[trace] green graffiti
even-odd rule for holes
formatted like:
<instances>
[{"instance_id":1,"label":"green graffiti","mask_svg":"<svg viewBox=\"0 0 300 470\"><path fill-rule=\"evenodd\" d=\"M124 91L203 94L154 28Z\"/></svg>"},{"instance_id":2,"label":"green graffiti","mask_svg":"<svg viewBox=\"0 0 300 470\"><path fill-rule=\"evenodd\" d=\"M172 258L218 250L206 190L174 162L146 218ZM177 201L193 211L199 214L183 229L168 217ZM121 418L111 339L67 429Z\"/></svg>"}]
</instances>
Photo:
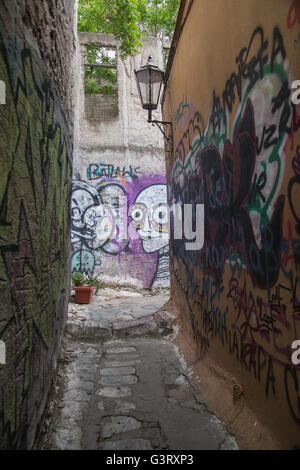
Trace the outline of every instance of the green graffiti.
<instances>
[{"instance_id":1,"label":"green graffiti","mask_svg":"<svg viewBox=\"0 0 300 470\"><path fill-rule=\"evenodd\" d=\"M276 174L272 186L268 191L268 196L264 202L257 193L255 199L247 203L248 212L258 212L260 216L260 231L270 222L270 209L276 193L279 188L280 176L282 172L282 147L285 137L285 133L276 128L276 136L278 136L277 143L270 148L267 162L261 161L260 165L262 169L267 175L271 172L268 171L268 165L276 164ZM265 66L262 80L257 85L262 89L264 85L264 81L268 81L268 85L272 88L268 90L270 102L269 105L271 109L272 102L276 97L280 91L280 87L276 86L275 81L271 82L273 76L274 80L276 76L279 80L280 86L287 80L287 75L281 64L275 63L273 67L273 72L271 72L270 64ZM251 96L251 92L244 91L243 95L242 102L233 127L232 134L233 135L236 128L241 120L248 97ZM281 106L289 106L289 98L286 97ZM250 193L254 190L254 183L252 182ZM257 158L259 161L259 156Z\"/></svg>"},{"instance_id":2,"label":"green graffiti","mask_svg":"<svg viewBox=\"0 0 300 470\"><path fill-rule=\"evenodd\" d=\"M22 438L18 435L19 430L30 422L34 407L44 397L31 395L39 382L38 393L46 393L48 385L46 377L49 373L56 346L56 341L63 323L64 306L68 283L69 237L69 204L71 188L71 167L67 142L56 119L54 98L46 81L41 87L37 83L30 50L22 51L22 66L17 79L12 81L5 48L0 41L0 79L6 83L6 105L0 106L0 153L2 158L0 185L0 293L2 300L0 310L0 339L5 342L7 349L7 365L0 368L0 401L6 434L0 438L12 447L19 446ZM57 113L63 121L62 113Z\"/></svg>"},{"instance_id":3,"label":"green graffiti","mask_svg":"<svg viewBox=\"0 0 300 470\"><path fill-rule=\"evenodd\" d=\"M221 154L225 143L229 136L229 122L228 111L221 107L217 125L213 127L212 119L209 119L207 127L204 133L196 136L190 147L189 152L184 162L179 159L176 160L172 172L172 179L178 183L183 187L186 185L189 178L198 173L200 162L199 158L201 151L211 146L215 146ZM273 146L268 149L268 157L267 161L260 161L259 155L257 158L261 171L268 175L268 182L270 185L270 176L271 172L269 166L276 166L276 173L271 183L271 187L268 187L268 195L264 198L260 197L259 193L255 193L255 186L256 182L252 181L251 187L249 193L255 195L251 201L248 201L247 206L249 213L256 212L260 215L260 230L269 223L272 213L272 204L280 187L282 171L282 147L286 137L285 133L279 130L278 122L276 124L276 131L278 138ZM279 95L281 86L287 81L287 74L281 64L275 63L272 72L269 64L264 67L263 78L256 83L253 89L247 91L248 84L245 85L240 106L234 121L232 128L231 140L233 141L235 130L239 124L243 115L248 98L252 96L253 91L258 94L267 82L268 88L269 101L268 105L271 111L272 101ZM289 105L289 98L285 97L280 107L280 110ZM279 83L275 83L277 79Z\"/></svg>"}]
</instances>

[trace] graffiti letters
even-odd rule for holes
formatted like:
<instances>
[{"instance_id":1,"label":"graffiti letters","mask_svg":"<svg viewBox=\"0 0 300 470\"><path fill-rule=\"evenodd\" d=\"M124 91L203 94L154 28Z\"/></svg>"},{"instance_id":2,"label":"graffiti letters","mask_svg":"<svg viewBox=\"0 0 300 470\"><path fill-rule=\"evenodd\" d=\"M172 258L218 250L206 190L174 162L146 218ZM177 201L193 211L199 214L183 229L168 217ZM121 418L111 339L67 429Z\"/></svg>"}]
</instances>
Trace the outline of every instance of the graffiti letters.
<instances>
[{"instance_id":1,"label":"graffiti letters","mask_svg":"<svg viewBox=\"0 0 300 470\"><path fill-rule=\"evenodd\" d=\"M139 171L140 167L132 168L131 164L127 170L126 167L120 168L122 167L116 167L112 164L100 163L90 164L87 170L87 180L96 180L102 178L108 178L112 179L120 177L121 179L132 178L138 178Z\"/></svg>"},{"instance_id":2,"label":"graffiti letters","mask_svg":"<svg viewBox=\"0 0 300 470\"><path fill-rule=\"evenodd\" d=\"M175 117L175 124L174 128L176 129L176 128L180 122L184 114L185 109L189 109L189 105L190 106L187 101L187 93L185 97L183 97L183 98L177 109Z\"/></svg>"},{"instance_id":3,"label":"graffiti letters","mask_svg":"<svg viewBox=\"0 0 300 470\"><path fill-rule=\"evenodd\" d=\"M293 215L296 222L296 226L295 227L298 234L300 237L300 216L299 205L300 183L300 145L297 145L296 156L293 157L292 162L292 167L294 171L295 175L291 179L288 186L288 197L291 210Z\"/></svg>"},{"instance_id":4,"label":"graffiti letters","mask_svg":"<svg viewBox=\"0 0 300 470\"><path fill-rule=\"evenodd\" d=\"M297 24L300 23L300 4L299 0L293 0L289 9L287 19L287 26L290 30L291 29Z\"/></svg>"},{"instance_id":5,"label":"graffiti letters","mask_svg":"<svg viewBox=\"0 0 300 470\"><path fill-rule=\"evenodd\" d=\"M270 62L270 72L273 73L274 66L276 58L280 54L283 59L287 56L280 31L277 27L274 28L271 54L266 53L266 49L268 48L269 42L264 36L264 32L261 27L257 27L251 37L247 47L243 47L237 57L236 61L238 68L238 72L233 72L227 82L224 90L222 94L222 101L213 91L213 107L210 120L212 126L214 135L221 127L221 121L226 122L226 111L231 113L237 97L241 103L242 97L242 93L243 81L248 80L249 82L245 91L249 93L256 83L264 77L264 69L267 63ZM258 48L254 49L254 44L259 44Z\"/></svg>"},{"instance_id":6,"label":"graffiti letters","mask_svg":"<svg viewBox=\"0 0 300 470\"><path fill-rule=\"evenodd\" d=\"M169 186L170 201L175 206L204 204L204 246L195 251L188 251L183 240L174 235L181 231L171 213L170 228L171 269L180 294L186 303L189 323L201 357L205 354L216 337L227 350L257 381L263 384L266 396L276 395L281 383L277 378L281 367L284 374L286 399L293 418L300 424L300 391L299 364L293 364L291 344L299 338L300 316L299 288L300 244L300 144L294 152L294 138L300 126L300 120L296 109L299 99L299 80L293 80L283 36L278 26L274 27L271 39L266 38L263 28L259 26L253 32L249 41L236 56L236 66L219 93L212 89L212 110L206 126L199 110L190 117L183 130L178 125L176 135L179 141L176 148ZM298 20L298 2L292 2L288 22L291 28ZM286 180L286 168L293 170L290 180ZM195 213L192 222L195 228ZM293 153L290 158L287 149Z\"/></svg>"},{"instance_id":7,"label":"graffiti letters","mask_svg":"<svg viewBox=\"0 0 300 470\"><path fill-rule=\"evenodd\" d=\"M292 415L295 421L300 425L300 380L297 373L296 369L291 367L287 365L284 372L285 387L288 404Z\"/></svg>"},{"instance_id":8,"label":"graffiti letters","mask_svg":"<svg viewBox=\"0 0 300 470\"><path fill-rule=\"evenodd\" d=\"M194 263L199 263L206 272L214 273L217 280L221 279L225 261L231 254L238 254L249 269L255 282L261 286L273 285L276 280L280 266L277 254L280 247L282 212L285 198L280 197L275 206L273 216L269 224L264 227L262 234L263 243L261 249L257 246L255 234L246 204L248 199L256 156L255 145L255 124L252 103L248 100L243 117L236 129L233 143L227 141L225 145L222 159L217 149L212 147L200 152L196 155L198 177L189 180L189 192L182 191L180 183L176 184L174 179L171 185L171 192L175 203L187 204L191 202L204 204L204 216L205 238L204 247L194 259L186 251L183 255ZM181 249L181 243L172 239L172 249L176 256ZM256 186L256 191L261 192L264 185L264 175Z\"/></svg>"}]
</instances>

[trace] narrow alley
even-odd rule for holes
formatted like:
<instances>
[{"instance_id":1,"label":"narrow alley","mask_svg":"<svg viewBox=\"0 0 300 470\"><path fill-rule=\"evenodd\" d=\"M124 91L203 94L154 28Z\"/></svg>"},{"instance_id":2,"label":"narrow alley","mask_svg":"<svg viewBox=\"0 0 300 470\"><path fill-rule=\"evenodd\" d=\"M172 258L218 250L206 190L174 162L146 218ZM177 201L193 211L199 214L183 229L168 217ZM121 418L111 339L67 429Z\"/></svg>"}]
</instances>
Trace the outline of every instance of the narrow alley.
<instances>
[{"instance_id":1,"label":"narrow alley","mask_svg":"<svg viewBox=\"0 0 300 470\"><path fill-rule=\"evenodd\" d=\"M104 289L86 306L70 303L67 331L64 341L64 354L58 377L56 400L52 405L47 432L40 444L44 449L73 450L202 450L234 450L238 448L235 438L227 432L223 424L208 407L194 387L191 372L186 365L183 356L172 342L175 333L172 329L174 317L162 309L169 297L165 290L164 295L143 294L128 290Z\"/></svg>"},{"instance_id":2,"label":"narrow alley","mask_svg":"<svg viewBox=\"0 0 300 470\"><path fill-rule=\"evenodd\" d=\"M300 450L300 0L0 0L0 449L9 451L96 450L100 461L107 453L184 451L221 450ZM242 452L226 452L236 458Z\"/></svg>"}]
</instances>

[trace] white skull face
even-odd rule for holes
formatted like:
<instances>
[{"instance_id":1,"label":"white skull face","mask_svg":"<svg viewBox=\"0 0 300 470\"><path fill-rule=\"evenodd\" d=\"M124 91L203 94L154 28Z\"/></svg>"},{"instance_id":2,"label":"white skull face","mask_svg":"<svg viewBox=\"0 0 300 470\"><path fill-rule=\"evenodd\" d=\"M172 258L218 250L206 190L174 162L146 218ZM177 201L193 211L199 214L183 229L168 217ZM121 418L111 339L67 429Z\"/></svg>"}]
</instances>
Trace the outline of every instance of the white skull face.
<instances>
[{"instance_id":1,"label":"white skull face","mask_svg":"<svg viewBox=\"0 0 300 470\"><path fill-rule=\"evenodd\" d=\"M76 186L73 190L72 195L71 221L72 231L72 244L82 240L90 247L95 249L104 244L110 236L113 228L113 222L112 217L108 209L103 204L97 191L86 184L82 182L76 182Z\"/></svg>"},{"instance_id":2,"label":"white skull face","mask_svg":"<svg viewBox=\"0 0 300 470\"><path fill-rule=\"evenodd\" d=\"M160 184L155 184L147 188L140 192L130 210L130 215L133 225L141 237L144 251L150 253L158 251L168 245L169 236L168 227L168 217L167 194L166 185Z\"/></svg>"}]
</instances>

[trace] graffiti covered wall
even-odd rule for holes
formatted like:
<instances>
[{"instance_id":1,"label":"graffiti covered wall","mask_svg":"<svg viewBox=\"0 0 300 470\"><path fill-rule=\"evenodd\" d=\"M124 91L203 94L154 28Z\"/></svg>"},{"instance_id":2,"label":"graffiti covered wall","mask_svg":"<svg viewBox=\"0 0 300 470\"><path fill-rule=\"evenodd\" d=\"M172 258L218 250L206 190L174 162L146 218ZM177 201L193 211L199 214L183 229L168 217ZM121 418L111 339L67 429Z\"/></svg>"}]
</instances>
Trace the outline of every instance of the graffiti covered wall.
<instances>
[{"instance_id":1,"label":"graffiti covered wall","mask_svg":"<svg viewBox=\"0 0 300 470\"><path fill-rule=\"evenodd\" d=\"M70 212L72 161L72 98L68 85L72 79L72 64L70 59L73 48L73 3L66 0L53 5L52 1L33 6L35 2L27 1L13 2L4 0L0 8L0 81L5 84L5 95L0 106L0 149L1 159L0 204L0 341L5 347L5 354L0 366L0 449L28 449L33 446L36 430L45 406L51 382L61 335L63 331L69 290ZM64 49L69 48L65 55L59 50L61 42L65 44ZM64 95L60 96L61 91L67 89ZM44 30L36 29L36 24Z\"/></svg>"},{"instance_id":2,"label":"graffiti covered wall","mask_svg":"<svg viewBox=\"0 0 300 470\"><path fill-rule=\"evenodd\" d=\"M72 266L72 272L82 272L86 275L97 275L100 271L102 279L115 279L119 282L135 283L144 288L149 288L169 285L169 238L161 236L164 228L168 235L167 222L163 213L167 200L165 177L160 175L141 176L138 180L116 182L110 178L103 178L98 186L93 186L83 181L73 181L71 218Z\"/></svg>"},{"instance_id":3,"label":"graffiti covered wall","mask_svg":"<svg viewBox=\"0 0 300 470\"><path fill-rule=\"evenodd\" d=\"M81 78L79 84L79 90L77 132L73 176L72 209L71 217L72 231L72 272L80 271L88 275L98 275L105 281L132 285L142 288L149 288L169 285L169 243L167 237L167 222L163 207L167 202L167 194L163 137L159 130L147 123L147 113L141 109L135 81L134 70L147 62L148 56L152 54L159 66L163 67L162 42L156 39L145 40L143 52L134 58L128 58L125 62L120 59L116 40L108 35L82 33L79 35L81 46ZM84 86L84 64L86 48L90 44L116 48L116 59L118 79L118 113L115 117L104 120L90 119L86 112ZM93 95L89 95L89 102L93 101ZM154 116L159 119L158 111Z\"/></svg>"},{"instance_id":4,"label":"graffiti covered wall","mask_svg":"<svg viewBox=\"0 0 300 470\"><path fill-rule=\"evenodd\" d=\"M171 218L171 290L187 333L193 337L198 349L198 360L207 355L232 372L243 386L246 400L287 448L300 445L300 366L292 362L292 342L300 339L300 122L299 91L293 88L293 82L300 79L300 68L298 38L299 30L299 1L221 1L211 2L204 0L193 3L176 49L164 103L164 118L174 123L174 156L168 163L167 176L170 204L204 204L204 244L198 251L186 251L185 240L174 240L174 225Z\"/></svg>"}]
</instances>

